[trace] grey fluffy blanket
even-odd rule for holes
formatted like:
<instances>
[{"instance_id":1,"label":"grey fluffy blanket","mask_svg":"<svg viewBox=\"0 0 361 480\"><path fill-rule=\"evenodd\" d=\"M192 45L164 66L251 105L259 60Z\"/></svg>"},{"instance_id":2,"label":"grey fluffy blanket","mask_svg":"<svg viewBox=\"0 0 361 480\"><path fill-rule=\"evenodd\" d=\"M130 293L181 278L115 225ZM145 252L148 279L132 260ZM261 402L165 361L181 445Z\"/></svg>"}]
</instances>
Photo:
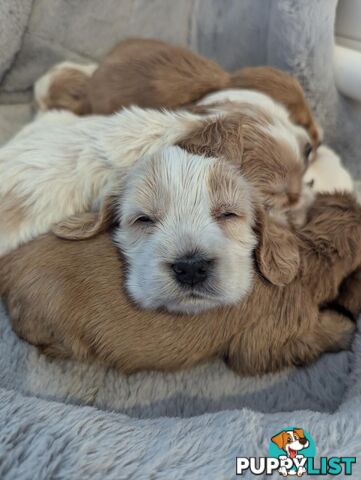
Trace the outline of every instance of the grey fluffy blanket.
<instances>
[{"instance_id":1,"label":"grey fluffy blanket","mask_svg":"<svg viewBox=\"0 0 361 480\"><path fill-rule=\"evenodd\" d=\"M271 436L284 427L296 425L310 432L317 444L317 456L361 456L361 336L357 335L352 352L325 355L309 368L291 370L259 378L240 378L217 361L175 374L146 373L127 377L96 364L89 365L48 360L12 333L7 317L0 305L0 479L202 479L229 479L235 477L235 456L266 456ZM51 64L64 59L85 60L98 58L118 39L131 35L154 36L185 45L214 58L230 69L249 64L271 64L288 69L300 78L327 134L327 140L343 157L356 179L361 177L361 164L357 156L361 146L361 108L338 95L334 84L332 70L333 28L337 0L183 0L176 2L160 0L3 0L0 4L0 83L0 142L4 141L31 118L31 85ZM352 478L361 478L361 464L355 465Z\"/></svg>"}]
</instances>

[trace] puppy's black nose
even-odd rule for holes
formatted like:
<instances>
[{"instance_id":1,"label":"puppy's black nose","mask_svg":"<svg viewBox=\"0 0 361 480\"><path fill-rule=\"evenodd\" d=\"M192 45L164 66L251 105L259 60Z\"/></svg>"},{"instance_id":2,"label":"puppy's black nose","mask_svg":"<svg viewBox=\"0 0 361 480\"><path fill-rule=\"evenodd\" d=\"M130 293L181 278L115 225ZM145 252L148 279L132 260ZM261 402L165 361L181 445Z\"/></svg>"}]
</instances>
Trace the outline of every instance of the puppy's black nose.
<instances>
[{"instance_id":1,"label":"puppy's black nose","mask_svg":"<svg viewBox=\"0 0 361 480\"><path fill-rule=\"evenodd\" d=\"M299 437L299 441L301 445L305 445L307 443L307 439L305 437L301 437L300 439Z\"/></svg>"},{"instance_id":2,"label":"puppy's black nose","mask_svg":"<svg viewBox=\"0 0 361 480\"><path fill-rule=\"evenodd\" d=\"M171 265L171 267L175 274L176 280L181 284L192 286L192 287L205 281L208 276L213 262L212 260L208 260L198 256L191 256L187 257L183 257L179 259Z\"/></svg>"}]
</instances>

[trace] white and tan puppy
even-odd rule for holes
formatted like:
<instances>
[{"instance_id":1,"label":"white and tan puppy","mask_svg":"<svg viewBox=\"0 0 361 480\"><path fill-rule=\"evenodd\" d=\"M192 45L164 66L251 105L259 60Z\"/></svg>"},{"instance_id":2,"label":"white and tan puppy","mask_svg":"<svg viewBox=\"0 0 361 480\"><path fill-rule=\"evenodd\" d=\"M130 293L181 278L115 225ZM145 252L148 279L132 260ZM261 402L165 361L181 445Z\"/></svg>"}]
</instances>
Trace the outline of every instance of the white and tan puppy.
<instances>
[{"instance_id":1,"label":"white and tan puppy","mask_svg":"<svg viewBox=\"0 0 361 480\"><path fill-rule=\"evenodd\" d=\"M26 127L0 150L0 255L7 253L21 244L49 231L53 225L75 214L96 209L103 204L105 198L120 186L124 174L135 161L145 154L151 154L168 145L172 145L187 134L194 123L200 117L187 112L170 113L153 110L144 110L136 107L108 117L95 116L80 118L69 112L63 111L46 112L31 124Z\"/></svg>"},{"instance_id":2,"label":"white and tan puppy","mask_svg":"<svg viewBox=\"0 0 361 480\"><path fill-rule=\"evenodd\" d=\"M235 303L249 291L253 276L253 251L257 242L256 234L253 230L255 213L255 199L251 188L234 167L217 159L192 155L178 147L171 147L156 155L143 159L132 170L126 182L119 209L120 227L115 230L115 240L126 257L128 265L127 289L133 299L144 308L164 307L171 311L193 313L216 306Z\"/></svg>"},{"instance_id":3,"label":"white and tan puppy","mask_svg":"<svg viewBox=\"0 0 361 480\"><path fill-rule=\"evenodd\" d=\"M239 109L243 110L246 105L254 105L262 109L265 114L271 116L275 121L275 125L270 131L281 138L287 139L286 141L293 141L295 149L299 148L300 144L304 146L305 152L304 158L308 161L312 151L311 140L306 130L295 123L291 122L289 113L283 105L274 101L272 98L265 94L253 90L241 89L225 89L218 92L212 93L204 97L198 104L211 107L217 110L233 109L235 110Z\"/></svg>"},{"instance_id":4,"label":"white and tan puppy","mask_svg":"<svg viewBox=\"0 0 361 480\"><path fill-rule=\"evenodd\" d=\"M190 152L225 158L236 165L241 173L256 187L269 207L284 211L297 208L302 204L304 189L302 179L307 163L308 140L306 132L302 128L294 126L284 115L282 108L274 108L274 115L261 104L251 103L248 97L235 111L226 104L219 107L215 105L205 112L145 110L135 106L108 117L95 116L78 117L69 112L61 111L44 112L33 124L26 127L6 145L0 151L0 256L24 243L50 230L53 225L77 214L102 208L106 199L121 188L124 175L133 164L145 154L153 154L165 147L178 144ZM89 224L78 227L68 225L68 229L79 228L75 237L89 237L97 231L97 226Z\"/></svg>"}]
</instances>

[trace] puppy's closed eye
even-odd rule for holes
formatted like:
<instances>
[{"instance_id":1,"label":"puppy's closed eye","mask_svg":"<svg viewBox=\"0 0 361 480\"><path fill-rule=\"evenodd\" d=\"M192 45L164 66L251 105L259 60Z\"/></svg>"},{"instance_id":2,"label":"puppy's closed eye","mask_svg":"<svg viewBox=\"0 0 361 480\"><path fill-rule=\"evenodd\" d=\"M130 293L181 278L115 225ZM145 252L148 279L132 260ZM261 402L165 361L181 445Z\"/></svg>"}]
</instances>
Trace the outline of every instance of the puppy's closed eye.
<instances>
[{"instance_id":1,"label":"puppy's closed eye","mask_svg":"<svg viewBox=\"0 0 361 480\"><path fill-rule=\"evenodd\" d=\"M136 214L138 215L131 216L125 219L122 223L130 226L133 227L145 229L148 229L155 226L157 222L157 220L154 216L146 214Z\"/></svg>"},{"instance_id":2,"label":"puppy's closed eye","mask_svg":"<svg viewBox=\"0 0 361 480\"><path fill-rule=\"evenodd\" d=\"M238 212L230 210L228 211L219 210L214 212L214 218L218 221L240 220L245 218L244 215Z\"/></svg>"}]
</instances>

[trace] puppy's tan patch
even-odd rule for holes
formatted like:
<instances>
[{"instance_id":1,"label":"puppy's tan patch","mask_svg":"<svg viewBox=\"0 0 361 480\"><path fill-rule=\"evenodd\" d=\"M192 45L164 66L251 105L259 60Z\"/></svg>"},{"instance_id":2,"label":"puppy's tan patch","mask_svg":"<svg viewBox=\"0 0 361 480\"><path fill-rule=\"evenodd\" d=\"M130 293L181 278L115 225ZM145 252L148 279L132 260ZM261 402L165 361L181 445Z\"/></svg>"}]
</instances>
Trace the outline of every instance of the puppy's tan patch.
<instances>
[{"instance_id":1,"label":"puppy's tan patch","mask_svg":"<svg viewBox=\"0 0 361 480\"><path fill-rule=\"evenodd\" d=\"M85 115L91 113L91 108L88 96L88 88L89 76L78 70L70 68L65 68L56 75L50 84L48 93L46 97L43 101L46 105L48 109L62 109L69 110L78 115Z\"/></svg>"},{"instance_id":2,"label":"puppy's tan patch","mask_svg":"<svg viewBox=\"0 0 361 480\"><path fill-rule=\"evenodd\" d=\"M271 207L280 208L288 208L293 206L300 198L302 187L302 178L304 167L298 156L282 138L277 139L268 132L267 127L272 120L258 107L248 107L248 113L231 111L214 119L206 119L185 138L178 145L192 153L208 156L222 157L233 163L257 189L261 193L265 203Z\"/></svg>"},{"instance_id":3,"label":"puppy's tan patch","mask_svg":"<svg viewBox=\"0 0 361 480\"><path fill-rule=\"evenodd\" d=\"M249 67L243 68L235 72L231 75L230 84L230 88L244 88L256 90L265 93L278 102L284 105L288 110L293 121L307 130L313 142L314 150L318 147L321 141L319 128L313 117L311 110L305 97L303 89L298 80L286 72L270 67Z\"/></svg>"},{"instance_id":4,"label":"puppy's tan patch","mask_svg":"<svg viewBox=\"0 0 361 480\"><path fill-rule=\"evenodd\" d=\"M125 106L136 104L142 107L161 107L176 108L198 100L208 93L219 89L226 88L230 76L216 63L182 47L176 47L155 39L132 38L121 42L113 48L105 58L91 79L89 85L89 94L93 112L103 114L110 114Z\"/></svg>"}]
</instances>

